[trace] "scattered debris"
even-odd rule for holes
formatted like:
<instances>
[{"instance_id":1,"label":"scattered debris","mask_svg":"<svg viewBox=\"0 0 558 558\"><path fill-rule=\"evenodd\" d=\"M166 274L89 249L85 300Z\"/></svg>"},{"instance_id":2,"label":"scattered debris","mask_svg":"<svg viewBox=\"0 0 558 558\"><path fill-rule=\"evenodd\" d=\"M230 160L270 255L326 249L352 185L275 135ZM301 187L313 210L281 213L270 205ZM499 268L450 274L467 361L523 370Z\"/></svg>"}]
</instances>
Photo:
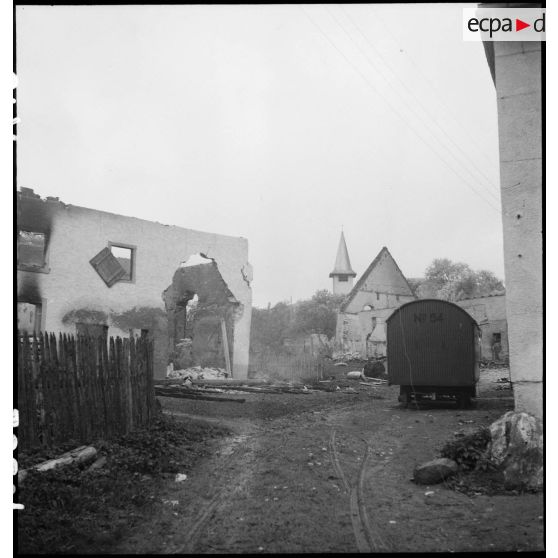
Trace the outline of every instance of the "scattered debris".
<instances>
[{"instance_id":1,"label":"scattered debris","mask_svg":"<svg viewBox=\"0 0 558 558\"><path fill-rule=\"evenodd\" d=\"M102 456L95 461L89 466L88 470L90 471L99 469L105 466L107 462L107 460L106 456Z\"/></svg>"},{"instance_id":2,"label":"scattered debris","mask_svg":"<svg viewBox=\"0 0 558 558\"><path fill-rule=\"evenodd\" d=\"M172 506L173 507L178 505L180 501L176 500L171 500L163 499L162 502L163 504Z\"/></svg>"},{"instance_id":3,"label":"scattered debris","mask_svg":"<svg viewBox=\"0 0 558 558\"><path fill-rule=\"evenodd\" d=\"M167 379L188 379L192 380L205 379L224 379L230 376L225 369L196 366L191 368L175 370L171 367L167 370Z\"/></svg>"},{"instance_id":4,"label":"scattered debris","mask_svg":"<svg viewBox=\"0 0 558 558\"><path fill-rule=\"evenodd\" d=\"M345 363L349 361L361 360L362 357L358 351L354 351L352 352L333 352L332 359L337 363Z\"/></svg>"}]
</instances>

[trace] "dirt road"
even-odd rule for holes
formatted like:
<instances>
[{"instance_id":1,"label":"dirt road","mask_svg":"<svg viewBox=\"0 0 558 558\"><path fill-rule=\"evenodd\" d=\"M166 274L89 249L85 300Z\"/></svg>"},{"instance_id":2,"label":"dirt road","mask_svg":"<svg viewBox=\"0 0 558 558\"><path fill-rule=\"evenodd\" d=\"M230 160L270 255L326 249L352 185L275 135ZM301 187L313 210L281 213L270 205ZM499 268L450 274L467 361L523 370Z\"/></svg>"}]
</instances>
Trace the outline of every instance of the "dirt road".
<instances>
[{"instance_id":1,"label":"dirt road","mask_svg":"<svg viewBox=\"0 0 558 558\"><path fill-rule=\"evenodd\" d=\"M439 448L459 430L468 431L490 423L512 407L511 393L495 382L503 371L485 371L476 410L459 410L448 404L409 409L400 408L395 387L372 388L355 383L356 393L325 392L302 395L247 394L244 405L161 398L164 410L180 419L226 424L235 434L216 443L214 454L188 473L187 481L179 483L168 480L155 513L114 551L132 553L222 553L498 551L540 550L543 544L543 503L541 494L466 496L439 485L427 487L410 482L415 465L438 456Z\"/></svg>"}]
</instances>

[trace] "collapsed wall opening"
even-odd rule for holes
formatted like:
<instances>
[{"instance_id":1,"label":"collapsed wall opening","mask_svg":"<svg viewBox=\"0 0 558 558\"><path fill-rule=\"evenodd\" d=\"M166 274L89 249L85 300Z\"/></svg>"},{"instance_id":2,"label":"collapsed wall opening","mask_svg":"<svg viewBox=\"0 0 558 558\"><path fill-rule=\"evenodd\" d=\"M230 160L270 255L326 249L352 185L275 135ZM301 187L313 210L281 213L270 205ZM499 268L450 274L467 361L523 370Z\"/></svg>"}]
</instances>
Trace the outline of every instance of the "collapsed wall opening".
<instances>
[{"instance_id":1,"label":"collapsed wall opening","mask_svg":"<svg viewBox=\"0 0 558 558\"><path fill-rule=\"evenodd\" d=\"M242 306L229 289L219 271L217 263L201 254L197 254L181 265L174 274L171 285L162 293L168 320L168 343L169 355L168 362L175 370L196 367L222 369L231 374L233 357L234 325Z\"/></svg>"}]
</instances>

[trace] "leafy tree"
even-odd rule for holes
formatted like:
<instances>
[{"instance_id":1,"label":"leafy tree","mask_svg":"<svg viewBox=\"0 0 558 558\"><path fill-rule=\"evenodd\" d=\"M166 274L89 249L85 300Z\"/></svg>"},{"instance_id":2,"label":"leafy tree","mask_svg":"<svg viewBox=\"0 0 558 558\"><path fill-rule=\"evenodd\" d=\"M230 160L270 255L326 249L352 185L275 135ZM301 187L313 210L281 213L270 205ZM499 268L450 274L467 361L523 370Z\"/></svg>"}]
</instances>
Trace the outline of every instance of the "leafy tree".
<instances>
[{"instance_id":1,"label":"leafy tree","mask_svg":"<svg viewBox=\"0 0 558 558\"><path fill-rule=\"evenodd\" d=\"M286 339L291 338L302 337L312 333L325 334L329 339L335 335L337 312L345 296L335 295L326 290L320 290L315 293L311 299L303 300L292 305L282 302L266 309L252 308L251 340L251 351L255 353L267 351L280 352L284 349Z\"/></svg>"},{"instance_id":2,"label":"leafy tree","mask_svg":"<svg viewBox=\"0 0 558 558\"><path fill-rule=\"evenodd\" d=\"M425 279L417 288L416 294L421 298L439 298L445 300L454 301L469 297L478 297L488 295L495 291L505 290L501 280L497 278L493 272L487 270L473 271L469 265L461 262L453 262L446 258L434 259L425 272Z\"/></svg>"},{"instance_id":3,"label":"leafy tree","mask_svg":"<svg viewBox=\"0 0 558 558\"><path fill-rule=\"evenodd\" d=\"M337 317L337 312L341 304L344 299L344 295L335 295L326 290L318 290L310 300L300 301L296 306L292 331L295 334L306 334L315 333L324 334L329 338L333 337L335 333Z\"/></svg>"},{"instance_id":4,"label":"leafy tree","mask_svg":"<svg viewBox=\"0 0 558 558\"><path fill-rule=\"evenodd\" d=\"M251 350L254 352L260 352L267 349L275 352L280 351L284 344L285 339L290 336L292 310L288 304L284 302L280 302L275 305L266 309L252 308L251 336Z\"/></svg>"}]
</instances>

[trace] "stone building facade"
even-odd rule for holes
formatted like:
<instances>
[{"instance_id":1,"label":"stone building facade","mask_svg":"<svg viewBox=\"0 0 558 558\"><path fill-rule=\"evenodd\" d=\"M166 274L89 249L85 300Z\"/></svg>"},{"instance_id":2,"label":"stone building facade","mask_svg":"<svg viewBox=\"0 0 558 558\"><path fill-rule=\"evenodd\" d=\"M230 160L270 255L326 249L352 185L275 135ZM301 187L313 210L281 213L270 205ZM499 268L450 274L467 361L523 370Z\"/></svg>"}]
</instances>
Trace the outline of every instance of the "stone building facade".
<instances>
[{"instance_id":1,"label":"stone building facade","mask_svg":"<svg viewBox=\"0 0 558 558\"><path fill-rule=\"evenodd\" d=\"M252 293L250 285L252 273L248 258L248 243L246 239L197 231L65 204L55 198L42 199L28 188L17 193L18 257L17 287L18 329L30 332L34 330L111 336L148 335L154 339L154 377L164 377L177 345L187 335L193 336L194 364L226 367L222 345L228 344L233 376L241 379L247 376ZM187 265L189 257L202 253L201 264ZM193 314L191 300L197 300Z\"/></svg>"},{"instance_id":2,"label":"stone building facade","mask_svg":"<svg viewBox=\"0 0 558 558\"><path fill-rule=\"evenodd\" d=\"M357 353L364 358L385 356L387 344L386 333L386 319L396 308L405 303L416 299L405 277L387 248L383 248L351 290L341 307L337 318L336 335L336 344L344 351Z\"/></svg>"}]
</instances>

